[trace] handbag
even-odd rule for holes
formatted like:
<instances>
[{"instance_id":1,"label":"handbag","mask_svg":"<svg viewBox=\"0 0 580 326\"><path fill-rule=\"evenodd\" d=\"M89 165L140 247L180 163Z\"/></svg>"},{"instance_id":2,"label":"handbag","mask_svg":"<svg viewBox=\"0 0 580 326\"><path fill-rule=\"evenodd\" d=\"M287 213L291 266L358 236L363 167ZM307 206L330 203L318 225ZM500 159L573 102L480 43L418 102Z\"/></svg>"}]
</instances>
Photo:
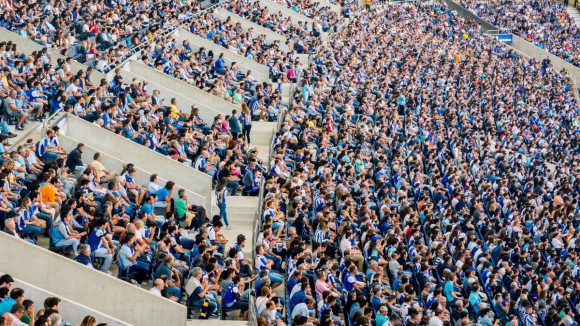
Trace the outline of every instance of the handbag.
<instances>
[{"instance_id":1,"label":"handbag","mask_svg":"<svg viewBox=\"0 0 580 326\"><path fill-rule=\"evenodd\" d=\"M189 212L189 211L185 213L185 220L187 224L188 227L192 226L191 225L192 220L195 218L195 213Z\"/></svg>"}]
</instances>

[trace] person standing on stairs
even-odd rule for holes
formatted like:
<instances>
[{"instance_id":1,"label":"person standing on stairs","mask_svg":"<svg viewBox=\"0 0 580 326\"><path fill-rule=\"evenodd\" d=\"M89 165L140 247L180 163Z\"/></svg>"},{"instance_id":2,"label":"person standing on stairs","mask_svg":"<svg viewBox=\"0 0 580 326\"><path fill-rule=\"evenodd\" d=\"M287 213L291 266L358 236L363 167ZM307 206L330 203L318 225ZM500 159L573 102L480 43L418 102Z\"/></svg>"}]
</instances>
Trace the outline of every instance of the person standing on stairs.
<instances>
[{"instance_id":1,"label":"person standing on stairs","mask_svg":"<svg viewBox=\"0 0 580 326\"><path fill-rule=\"evenodd\" d=\"M235 115L237 114L237 110L233 109L235 110L232 110L232 114L229 120L229 125L230 131L233 137L233 140L237 140L239 138L241 131L240 123L239 118Z\"/></svg>"},{"instance_id":2,"label":"person standing on stairs","mask_svg":"<svg viewBox=\"0 0 580 326\"><path fill-rule=\"evenodd\" d=\"M242 112L241 116L242 126L242 137L245 137L247 141L247 145L250 146L250 134L252 126L252 115L246 103L242 102Z\"/></svg>"},{"instance_id":3,"label":"person standing on stairs","mask_svg":"<svg viewBox=\"0 0 580 326\"><path fill-rule=\"evenodd\" d=\"M231 225L230 227L227 217L226 197L227 195L227 178L224 177L220 179L220 183L216 186L216 203L220 211L219 215L224 221L226 225L226 229L231 229Z\"/></svg>"}]
</instances>

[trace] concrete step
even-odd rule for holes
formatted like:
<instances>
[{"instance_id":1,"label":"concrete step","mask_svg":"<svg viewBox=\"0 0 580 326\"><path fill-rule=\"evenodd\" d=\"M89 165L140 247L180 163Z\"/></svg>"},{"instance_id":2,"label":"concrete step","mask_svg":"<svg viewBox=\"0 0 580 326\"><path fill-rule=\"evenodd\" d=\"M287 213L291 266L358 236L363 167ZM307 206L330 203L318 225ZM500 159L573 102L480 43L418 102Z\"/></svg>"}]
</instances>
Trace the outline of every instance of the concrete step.
<instances>
[{"instance_id":1,"label":"concrete step","mask_svg":"<svg viewBox=\"0 0 580 326\"><path fill-rule=\"evenodd\" d=\"M41 135L42 123L32 120L31 120L24 124L24 130L20 131L15 129L16 125L8 125L10 132L17 136L13 138L9 138L8 142L10 143L10 146L7 146L7 149L11 149L16 150L18 146L24 145L28 139L32 139L35 142L40 140L44 136Z\"/></svg>"},{"instance_id":2,"label":"concrete step","mask_svg":"<svg viewBox=\"0 0 580 326\"><path fill-rule=\"evenodd\" d=\"M231 196L227 198L227 201L228 207L257 207L259 201L259 197L234 196Z\"/></svg>"},{"instance_id":3,"label":"concrete step","mask_svg":"<svg viewBox=\"0 0 580 326\"><path fill-rule=\"evenodd\" d=\"M256 209L257 211L257 205L256 208L254 212L248 213L238 213L228 212L228 221L232 227L237 225L242 226L249 225L253 222L255 214ZM220 210L216 210L217 213ZM229 208L228 211L230 211Z\"/></svg>"},{"instance_id":4,"label":"concrete step","mask_svg":"<svg viewBox=\"0 0 580 326\"><path fill-rule=\"evenodd\" d=\"M569 6L566 8L570 16L574 18L574 21L577 26L580 26L580 13L577 8L576 8Z\"/></svg>"}]
</instances>

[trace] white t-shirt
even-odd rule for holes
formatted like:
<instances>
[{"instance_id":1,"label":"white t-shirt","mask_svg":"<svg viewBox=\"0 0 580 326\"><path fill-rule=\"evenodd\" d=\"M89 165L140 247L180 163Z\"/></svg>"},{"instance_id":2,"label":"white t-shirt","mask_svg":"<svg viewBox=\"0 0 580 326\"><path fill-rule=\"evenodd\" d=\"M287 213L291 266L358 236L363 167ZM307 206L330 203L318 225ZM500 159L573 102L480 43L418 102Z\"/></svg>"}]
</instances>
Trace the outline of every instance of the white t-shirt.
<instances>
[{"instance_id":1,"label":"white t-shirt","mask_svg":"<svg viewBox=\"0 0 580 326\"><path fill-rule=\"evenodd\" d=\"M152 182L151 181L148 185L147 189L149 193L156 193L157 191L158 190L162 188L159 184Z\"/></svg>"},{"instance_id":2,"label":"white t-shirt","mask_svg":"<svg viewBox=\"0 0 580 326\"><path fill-rule=\"evenodd\" d=\"M442 320L436 316L434 316L430 318L428 326L442 326L443 324Z\"/></svg>"},{"instance_id":3,"label":"white t-shirt","mask_svg":"<svg viewBox=\"0 0 580 326\"><path fill-rule=\"evenodd\" d=\"M74 92L78 92L78 87L71 83L66 89L65 93L67 96L71 96Z\"/></svg>"},{"instance_id":4,"label":"white t-shirt","mask_svg":"<svg viewBox=\"0 0 580 326\"><path fill-rule=\"evenodd\" d=\"M265 297L259 297L256 299L256 303L257 315L261 315L264 310L266 309L267 302L269 301L269 298Z\"/></svg>"},{"instance_id":5,"label":"white t-shirt","mask_svg":"<svg viewBox=\"0 0 580 326\"><path fill-rule=\"evenodd\" d=\"M15 315L11 314L10 315L13 320L12 324L9 326L28 326L28 324L24 324L26 323L20 321Z\"/></svg>"},{"instance_id":6,"label":"white t-shirt","mask_svg":"<svg viewBox=\"0 0 580 326\"><path fill-rule=\"evenodd\" d=\"M207 229L208 233L208 237L210 241L215 241L216 239L216 234L214 229L212 228L214 227L210 227L208 228Z\"/></svg>"},{"instance_id":7,"label":"white t-shirt","mask_svg":"<svg viewBox=\"0 0 580 326\"><path fill-rule=\"evenodd\" d=\"M344 237L343 237L342 241L341 239L340 248L340 249L343 254L345 250L350 250L352 248L351 243L351 241Z\"/></svg>"}]
</instances>

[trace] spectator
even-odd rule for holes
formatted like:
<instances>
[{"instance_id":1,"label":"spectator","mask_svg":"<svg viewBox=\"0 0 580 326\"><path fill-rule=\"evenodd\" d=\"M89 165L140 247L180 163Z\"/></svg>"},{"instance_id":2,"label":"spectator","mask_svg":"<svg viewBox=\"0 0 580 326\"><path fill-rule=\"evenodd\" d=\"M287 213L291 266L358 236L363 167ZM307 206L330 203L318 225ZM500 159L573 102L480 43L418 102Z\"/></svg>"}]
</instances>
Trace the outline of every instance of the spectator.
<instances>
[{"instance_id":1,"label":"spectator","mask_svg":"<svg viewBox=\"0 0 580 326\"><path fill-rule=\"evenodd\" d=\"M87 165L82 163L82 161L81 157L83 152L85 148L85 144L79 143L76 148L69 153L67 160L67 167L76 174L77 178L84 172L87 167Z\"/></svg>"},{"instance_id":2,"label":"spectator","mask_svg":"<svg viewBox=\"0 0 580 326\"><path fill-rule=\"evenodd\" d=\"M85 316L85 317L82 321L80 325L81 326L96 326L96 318L92 316L88 315L90 316Z\"/></svg>"},{"instance_id":3,"label":"spectator","mask_svg":"<svg viewBox=\"0 0 580 326\"><path fill-rule=\"evenodd\" d=\"M17 106L16 102L17 98L17 90L11 90L8 97L4 101L5 109L9 116L17 118L18 120L16 127L17 130L24 130L23 126L24 122L28 117L28 112L21 107ZM3 71L10 73L10 69L4 66Z\"/></svg>"},{"instance_id":4,"label":"spectator","mask_svg":"<svg viewBox=\"0 0 580 326\"><path fill-rule=\"evenodd\" d=\"M201 307L202 304L206 297L206 294L211 286L207 281L207 279L201 282L203 276L201 267L194 267L191 272L191 276L186 286L186 290L188 294L188 306ZM220 317L216 312L218 307L216 302L209 298L208 307L208 315L207 317L211 318Z\"/></svg>"},{"instance_id":5,"label":"spectator","mask_svg":"<svg viewBox=\"0 0 580 326\"><path fill-rule=\"evenodd\" d=\"M227 216L227 199L226 201L227 193L227 184L228 182L226 177L220 178L220 183L216 187L216 204L220 211L220 218L223 219L226 225L226 229L231 229L231 226L229 224Z\"/></svg>"},{"instance_id":6,"label":"spectator","mask_svg":"<svg viewBox=\"0 0 580 326\"><path fill-rule=\"evenodd\" d=\"M25 306L19 303L17 303L12 306L10 313L10 317L12 317L13 321L11 325L18 326L33 326L35 323L34 318L34 314L28 318L30 322L26 323L20 320L25 316L25 310L26 310ZM31 311L34 312L34 310Z\"/></svg>"},{"instance_id":7,"label":"spectator","mask_svg":"<svg viewBox=\"0 0 580 326\"><path fill-rule=\"evenodd\" d=\"M16 304L20 304L21 306L24 299L24 290L23 290L19 288L13 288L10 293L10 296L1 302L0 303L0 315L5 314L3 313L11 312L12 307Z\"/></svg>"}]
</instances>

